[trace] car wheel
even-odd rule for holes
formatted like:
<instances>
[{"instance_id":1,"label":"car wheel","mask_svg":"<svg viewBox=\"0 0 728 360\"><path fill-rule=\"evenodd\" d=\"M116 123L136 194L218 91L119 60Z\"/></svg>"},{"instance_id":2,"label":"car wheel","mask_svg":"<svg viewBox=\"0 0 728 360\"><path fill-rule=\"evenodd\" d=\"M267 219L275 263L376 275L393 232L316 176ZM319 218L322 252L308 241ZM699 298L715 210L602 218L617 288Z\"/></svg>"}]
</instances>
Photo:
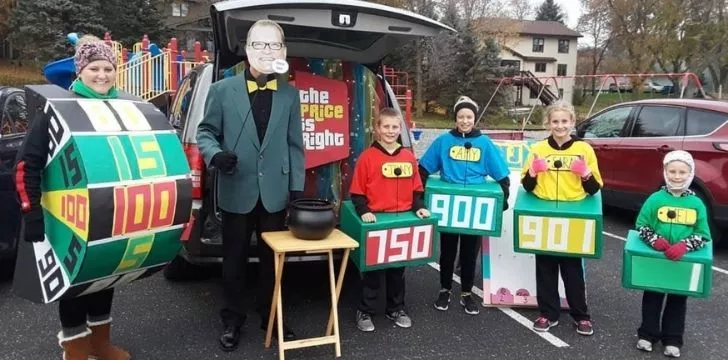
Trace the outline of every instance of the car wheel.
<instances>
[{"instance_id":1,"label":"car wheel","mask_svg":"<svg viewBox=\"0 0 728 360\"><path fill-rule=\"evenodd\" d=\"M708 219L709 226L712 238L715 246L720 243L722 236L722 230L716 223L712 215L711 204L708 200L706 195L702 191L698 190L694 190L697 196L702 200L706 207Z\"/></svg>"},{"instance_id":2,"label":"car wheel","mask_svg":"<svg viewBox=\"0 0 728 360\"><path fill-rule=\"evenodd\" d=\"M196 280L203 280L209 278L208 272L203 269L199 266L188 262L186 259L179 255L178 255L164 268L163 273L164 277L169 281L178 282Z\"/></svg>"}]
</instances>

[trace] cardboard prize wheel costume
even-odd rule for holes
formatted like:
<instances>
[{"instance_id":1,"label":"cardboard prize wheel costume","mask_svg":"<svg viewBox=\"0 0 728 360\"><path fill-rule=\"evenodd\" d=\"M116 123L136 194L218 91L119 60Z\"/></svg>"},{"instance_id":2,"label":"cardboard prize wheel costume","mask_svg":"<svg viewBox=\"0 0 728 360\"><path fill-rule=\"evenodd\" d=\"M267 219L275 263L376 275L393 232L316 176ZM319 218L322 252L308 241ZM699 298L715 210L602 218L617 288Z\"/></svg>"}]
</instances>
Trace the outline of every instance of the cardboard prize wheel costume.
<instances>
[{"instance_id":1,"label":"cardboard prize wheel costume","mask_svg":"<svg viewBox=\"0 0 728 360\"><path fill-rule=\"evenodd\" d=\"M45 117L49 125L49 152L41 183L45 230L45 241L36 243L20 242L13 289L19 296L38 303L50 303L60 299L76 297L123 285L159 271L176 256L180 248L180 236L191 215L192 189L189 167L176 131L170 126L164 114L151 104L122 92L118 99L103 100L83 98L54 85L33 85L25 87L30 119Z\"/></svg>"}]
</instances>

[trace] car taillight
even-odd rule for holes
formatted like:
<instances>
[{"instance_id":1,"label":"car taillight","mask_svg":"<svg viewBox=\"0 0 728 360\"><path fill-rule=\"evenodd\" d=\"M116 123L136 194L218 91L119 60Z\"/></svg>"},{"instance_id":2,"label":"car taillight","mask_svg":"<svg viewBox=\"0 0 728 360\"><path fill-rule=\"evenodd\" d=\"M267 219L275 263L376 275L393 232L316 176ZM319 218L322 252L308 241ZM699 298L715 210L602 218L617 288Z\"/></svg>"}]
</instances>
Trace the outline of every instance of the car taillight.
<instances>
[{"instance_id":1,"label":"car taillight","mask_svg":"<svg viewBox=\"0 0 728 360\"><path fill-rule=\"evenodd\" d=\"M718 150L719 150L723 151L728 152L728 143L713 143L714 147Z\"/></svg>"},{"instance_id":2,"label":"car taillight","mask_svg":"<svg viewBox=\"0 0 728 360\"><path fill-rule=\"evenodd\" d=\"M197 145L198 144L184 143L184 149L189 166L191 170L192 186L192 195L193 199L202 199L202 181L204 173L204 161Z\"/></svg>"}]
</instances>

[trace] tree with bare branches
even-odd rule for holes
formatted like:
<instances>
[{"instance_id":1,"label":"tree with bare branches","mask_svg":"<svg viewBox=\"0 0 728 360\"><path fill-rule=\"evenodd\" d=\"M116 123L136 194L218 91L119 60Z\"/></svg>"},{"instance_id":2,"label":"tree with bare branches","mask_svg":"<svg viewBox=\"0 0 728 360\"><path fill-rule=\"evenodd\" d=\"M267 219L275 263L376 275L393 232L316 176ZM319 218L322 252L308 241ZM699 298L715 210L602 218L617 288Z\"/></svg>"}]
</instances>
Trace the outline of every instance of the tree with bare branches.
<instances>
[{"instance_id":1,"label":"tree with bare branches","mask_svg":"<svg viewBox=\"0 0 728 360\"><path fill-rule=\"evenodd\" d=\"M613 34L609 26L610 22L609 9L605 0L581 0L584 11L578 21L577 30L582 33L587 35L593 42L592 50L588 52L591 62L591 68L588 74L596 74L599 69L606 52L613 40ZM591 84L592 92L594 92L596 84L596 78L592 78Z\"/></svg>"}]
</instances>

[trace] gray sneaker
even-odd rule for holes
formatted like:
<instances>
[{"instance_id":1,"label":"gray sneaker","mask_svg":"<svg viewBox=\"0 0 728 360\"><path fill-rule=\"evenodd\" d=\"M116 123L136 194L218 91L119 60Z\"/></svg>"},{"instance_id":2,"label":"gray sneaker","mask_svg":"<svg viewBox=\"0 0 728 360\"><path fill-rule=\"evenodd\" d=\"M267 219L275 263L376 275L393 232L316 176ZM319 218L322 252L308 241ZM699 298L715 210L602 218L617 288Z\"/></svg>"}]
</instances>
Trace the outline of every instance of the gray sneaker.
<instances>
[{"instance_id":1,"label":"gray sneaker","mask_svg":"<svg viewBox=\"0 0 728 360\"><path fill-rule=\"evenodd\" d=\"M669 345L665 347L663 354L668 357L680 358L680 348L674 346Z\"/></svg>"},{"instance_id":2,"label":"gray sneaker","mask_svg":"<svg viewBox=\"0 0 728 360\"><path fill-rule=\"evenodd\" d=\"M394 321L396 325L402 328L409 328L413 325L411 319L404 310L399 310L401 311L396 311L385 315L387 319Z\"/></svg>"},{"instance_id":3,"label":"gray sneaker","mask_svg":"<svg viewBox=\"0 0 728 360\"><path fill-rule=\"evenodd\" d=\"M647 352L652 352L653 348L653 346L651 342L647 340L643 339L639 339L636 346L637 348L638 349Z\"/></svg>"},{"instance_id":4,"label":"gray sneaker","mask_svg":"<svg viewBox=\"0 0 728 360\"><path fill-rule=\"evenodd\" d=\"M370 315L357 310L356 321L357 319L357 328L362 331L365 332L371 332L375 330L375 327L373 323L372 319Z\"/></svg>"}]
</instances>

